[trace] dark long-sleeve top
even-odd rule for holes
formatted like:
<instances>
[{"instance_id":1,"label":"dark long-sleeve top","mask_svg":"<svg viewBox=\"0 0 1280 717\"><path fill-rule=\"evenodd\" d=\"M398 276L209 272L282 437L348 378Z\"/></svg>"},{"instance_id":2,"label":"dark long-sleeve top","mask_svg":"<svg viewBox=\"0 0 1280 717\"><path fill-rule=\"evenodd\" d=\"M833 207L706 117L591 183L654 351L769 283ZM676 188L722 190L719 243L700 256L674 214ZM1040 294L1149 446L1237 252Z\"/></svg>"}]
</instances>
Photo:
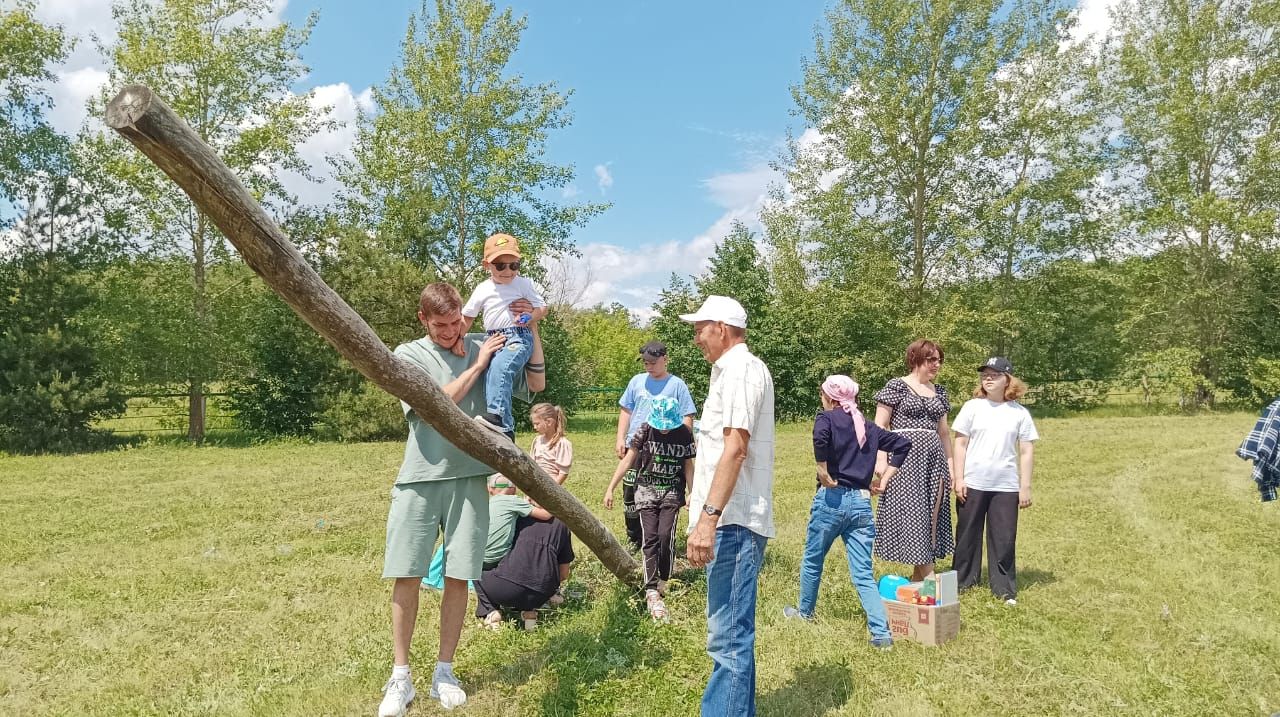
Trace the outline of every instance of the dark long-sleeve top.
<instances>
[{"instance_id":1,"label":"dark long-sleeve top","mask_svg":"<svg viewBox=\"0 0 1280 717\"><path fill-rule=\"evenodd\" d=\"M904 435L882 429L870 420L866 421L866 443L859 447L852 417L840 407L817 414L813 431L814 460L826 463L829 476L841 486L857 489L869 489L874 473L878 451L889 452L888 464L899 468L906 458L912 442Z\"/></svg>"}]
</instances>

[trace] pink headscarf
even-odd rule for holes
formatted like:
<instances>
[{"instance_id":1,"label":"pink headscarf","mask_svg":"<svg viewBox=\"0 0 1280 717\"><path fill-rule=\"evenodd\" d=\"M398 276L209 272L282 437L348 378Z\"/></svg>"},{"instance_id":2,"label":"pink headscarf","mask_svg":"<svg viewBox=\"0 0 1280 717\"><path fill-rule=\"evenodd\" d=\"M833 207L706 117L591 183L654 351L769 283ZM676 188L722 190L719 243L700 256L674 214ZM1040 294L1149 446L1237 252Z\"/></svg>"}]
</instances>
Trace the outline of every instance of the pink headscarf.
<instances>
[{"instance_id":1,"label":"pink headscarf","mask_svg":"<svg viewBox=\"0 0 1280 717\"><path fill-rule=\"evenodd\" d=\"M856 401L860 388L858 384L846 375L831 375L824 381L821 388L828 398L837 403L852 417L859 446L864 446L866 439L866 425L864 416L857 407Z\"/></svg>"}]
</instances>

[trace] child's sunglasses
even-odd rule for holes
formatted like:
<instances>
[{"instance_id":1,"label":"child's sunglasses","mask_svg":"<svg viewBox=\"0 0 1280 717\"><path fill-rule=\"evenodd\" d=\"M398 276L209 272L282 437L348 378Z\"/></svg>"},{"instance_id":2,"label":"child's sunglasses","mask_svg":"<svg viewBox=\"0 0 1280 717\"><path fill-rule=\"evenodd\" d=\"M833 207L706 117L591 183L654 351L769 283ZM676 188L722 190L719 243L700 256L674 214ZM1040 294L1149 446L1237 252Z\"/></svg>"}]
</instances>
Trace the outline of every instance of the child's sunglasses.
<instances>
[{"instance_id":1,"label":"child's sunglasses","mask_svg":"<svg viewBox=\"0 0 1280 717\"><path fill-rule=\"evenodd\" d=\"M518 259L517 261L507 262L495 261L497 262L490 262L493 267L499 271L504 271L509 268L512 270L519 270L521 266L521 262Z\"/></svg>"}]
</instances>

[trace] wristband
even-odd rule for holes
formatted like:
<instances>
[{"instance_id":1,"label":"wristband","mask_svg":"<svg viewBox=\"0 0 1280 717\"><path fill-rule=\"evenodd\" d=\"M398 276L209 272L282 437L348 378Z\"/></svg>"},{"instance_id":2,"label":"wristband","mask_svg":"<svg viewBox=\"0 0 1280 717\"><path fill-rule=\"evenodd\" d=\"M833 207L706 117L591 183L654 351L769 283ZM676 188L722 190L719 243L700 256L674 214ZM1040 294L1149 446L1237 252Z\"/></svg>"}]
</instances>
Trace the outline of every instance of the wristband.
<instances>
[{"instance_id":1,"label":"wristband","mask_svg":"<svg viewBox=\"0 0 1280 717\"><path fill-rule=\"evenodd\" d=\"M526 366L526 371L532 373L545 373L545 363L527 363Z\"/></svg>"}]
</instances>

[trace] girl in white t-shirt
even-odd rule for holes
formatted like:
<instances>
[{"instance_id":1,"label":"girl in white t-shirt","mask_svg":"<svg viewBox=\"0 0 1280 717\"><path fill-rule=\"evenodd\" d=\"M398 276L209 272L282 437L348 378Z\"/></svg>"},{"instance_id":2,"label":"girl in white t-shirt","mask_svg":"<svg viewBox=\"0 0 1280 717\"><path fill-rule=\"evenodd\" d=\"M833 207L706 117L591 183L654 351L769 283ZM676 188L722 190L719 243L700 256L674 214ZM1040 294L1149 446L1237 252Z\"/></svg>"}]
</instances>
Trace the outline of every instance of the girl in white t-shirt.
<instances>
[{"instance_id":1,"label":"girl in white t-shirt","mask_svg":"<svg viewBox=\"0 0 1280 717\"><path fill-rule=\"evenodd\" d=\"M973 398L965 403L951 426L955 434L954 452L956 471L953 482L957 505L956 549L953 566L961 589L977 585L981 575L983 530L987 532L988 572L989 584L994 595L1015 606L1017 593L1015 555L1018 512L1032 505L1031 486L1033 459L1033 442L1039 438L1031 414L1016 400L1025 394L1028 386L1013 375L1013 366L1004 357L993 357L978 368L981 378Z\"/></svg>"}]
</instances>

